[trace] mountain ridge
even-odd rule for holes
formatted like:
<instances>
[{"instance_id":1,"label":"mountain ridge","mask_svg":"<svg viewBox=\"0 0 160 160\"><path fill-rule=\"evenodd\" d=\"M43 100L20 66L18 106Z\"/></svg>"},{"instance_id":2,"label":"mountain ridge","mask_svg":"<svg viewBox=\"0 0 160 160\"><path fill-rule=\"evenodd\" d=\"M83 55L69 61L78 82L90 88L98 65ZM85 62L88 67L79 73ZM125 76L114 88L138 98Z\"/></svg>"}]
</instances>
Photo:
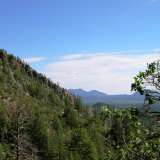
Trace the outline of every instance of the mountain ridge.
<instances>
[{"instance_id":1,"label":"mountain ridge","mask_svg":"<svg viewBox=\"0 0 160 160\"><path fill-rule=\"evenodd\" d=\"M81 98L84 103L88 104L92 104L100 102L105 103L117 105L120 104L118 105L138 104L142 104L144 100L144 96L142 96L138 93L136 92L132 94L124 94L110 95L96 90L86 91L82 89L68 89L69 92ZM91 93L94 91L94 94Z\"/></svg>"}]
</instances>

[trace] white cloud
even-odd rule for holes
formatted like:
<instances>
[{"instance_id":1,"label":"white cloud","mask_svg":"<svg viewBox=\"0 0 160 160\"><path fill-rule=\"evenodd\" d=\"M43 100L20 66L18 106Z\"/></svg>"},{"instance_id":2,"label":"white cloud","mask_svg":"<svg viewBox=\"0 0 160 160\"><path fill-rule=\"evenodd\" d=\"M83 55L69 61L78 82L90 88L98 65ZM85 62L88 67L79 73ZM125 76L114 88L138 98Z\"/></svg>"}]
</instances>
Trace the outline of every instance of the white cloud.
<instances>
[{"instance_id":1,"label":"white cloud","mask_svg":"<svg viewBox=\"0 0 160 160\"><path fill-rule=\"evenodd\" d=\"M141 70L145 69L147 63L149 63L160 58L160 53L156 52L145 54L128 54L120 52L118 53L105 53L87 54L67 55L69 56L60 57L60 60L52 63L48 64L45 69L45 74L49 77L55 82L59 82L59 84L66 88L80 88L88 90L96 89L105 92L109 94L130 93L130 87L133 77Z\"/></svg>"},{"instance_id":2,"label":"white cloud","mask_svg":"<svg viewBox=\"0 0 160 160\"><path fill-rule=\"evenodd\" d=\"M28 58L25 58L23 59L25 62L30 64L35 63L42 61L43 61L47 58L43 57L32 57Z\"/></svg>"}]
</instances>

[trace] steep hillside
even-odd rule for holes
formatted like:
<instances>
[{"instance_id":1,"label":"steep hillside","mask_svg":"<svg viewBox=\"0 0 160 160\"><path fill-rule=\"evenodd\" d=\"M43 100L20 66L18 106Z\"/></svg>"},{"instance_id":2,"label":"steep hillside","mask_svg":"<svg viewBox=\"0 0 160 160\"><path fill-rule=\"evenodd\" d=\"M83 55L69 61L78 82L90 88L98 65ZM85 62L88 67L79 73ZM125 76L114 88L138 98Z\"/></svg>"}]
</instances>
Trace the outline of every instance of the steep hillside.
<instances>
[{"instance_id":1,"label":"steep hillside","mask_svg":"<svg viewBox=\"0 0 160 160\"><path fill-rule=\"evenodd\" d=\"M50 143L49 145L54 145L51 144L58 139L54 139L47 143L47 138L52 138L51 134L58 136L56 131L60 129L65 130L65 135L60 135L63 137L70 135L70 131L73 126L77 125L78 121L77 117L81 116L82 120L87 112L84 106L82 109L82 105L79 99L72 95L66 90L58 85L54 83L43 75L38 73L27 64L22 61L18 58L13 56L14 55L9 54L4 50L0 50L0 111L6 119L4 126L5 127L9 125L8 132L14 132L13 135L5 135L5 133L1 133L0 136L1 140L7 141L15 146L10 148L13 152L13 156L18 156L15 154L20 154L20 159L24 158L29 157L28 159L32 159L40 157L45 157L45 158L54 156L57 157L59 153L50 153L50 149L47 148L47 144ZM23 154L15 152L21 152L21 147L24 152ZM24 131L20 129L24 127L28 129ZM53 147L53 152L58 152L54 149ZM56 143L54 147L58 147ZM32 153L33 151L33 157L31 158ZM22 140L20 138L22 133Z\"/></svg>"}]
</instances>

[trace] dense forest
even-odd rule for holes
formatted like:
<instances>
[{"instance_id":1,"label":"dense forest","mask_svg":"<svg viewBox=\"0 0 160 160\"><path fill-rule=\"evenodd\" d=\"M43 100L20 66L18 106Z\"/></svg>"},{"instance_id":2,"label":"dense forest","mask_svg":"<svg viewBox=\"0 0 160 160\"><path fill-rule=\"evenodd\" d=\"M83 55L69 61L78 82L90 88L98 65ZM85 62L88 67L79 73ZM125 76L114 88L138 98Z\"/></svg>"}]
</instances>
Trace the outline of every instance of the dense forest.
<instances>
[{"instance_id":1,"label":"dense forest","mask_svg":"<svg viewBox=\"0 0 160 160\"><path fill-rule=\"evenodd\" d=\"M96 105L92 108L83 104L79 98L71 94L65 89L54 83L43 75L37 72L19 58L7 53L5 50L1 49L0 52L0 160L83 160L160 160L160 129L159 125L160 119L155 113L151 113L146 109L129 108L125 109L118 109L104 104ZM134 79L135 83L131 85L133 90L138 91L146 96L145 106L147 106L154 101L158 101L158 93L145 92L143 80L155 72L155 63L149 66L150 67L147 73L142 72ZM159 81L154 81L158 84L160 80L160 75L158 75Z\"/></svg>"}]
</instances>

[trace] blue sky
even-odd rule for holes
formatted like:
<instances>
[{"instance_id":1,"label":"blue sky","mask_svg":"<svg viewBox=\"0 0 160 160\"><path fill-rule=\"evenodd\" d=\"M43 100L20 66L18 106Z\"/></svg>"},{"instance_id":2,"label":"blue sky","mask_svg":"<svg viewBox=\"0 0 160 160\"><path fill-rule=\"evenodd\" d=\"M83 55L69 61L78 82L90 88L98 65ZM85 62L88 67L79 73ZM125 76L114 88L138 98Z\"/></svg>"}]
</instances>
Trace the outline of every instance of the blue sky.
<instances>
[{"instance_id":1,"label":"blue sky","mask_svg":"<svg viewBox=\"0 0 160 160\"><path fill-rule=\"evenodd\" d=\"M99 79L104 81L104 86L99 85L94 82L90 83L92 76L85 81L86 75L80 75L79 69L83 67L76 68L74 63L72 64L71 68L73 73L72 77L67 77L67 84L65 77L52 74L55 73L62 72L63 75L67 72L61 62L66 62L63 58L67 56L72 57L70 60L75 60L75 56L80 56L80 59L87 59L92 56L93 57L104 55L107 56L112 54L117 58L117 53L123 57L123 55L130 55L130 57L134 55L155 55L159 58L160 38L160 0L11 0L0 0L1 7L0 16L0 48L4 48L9 52L23 58L37 70L44 73L52 79L67 88L75 88L80 87L84 89L98 89L112 94L129 92L129 87L128 85L125 90L118 86L114 89L105 87L105 78ZM69 81L74 75L81 80L75 80L74 83ZM60 62L61 71L52 64L56 65ZM92 70L86 74L93 75ZM77 71L73 70L75 66ZM103 75L98 75L99 77L103 77ZM52 66L49 70L48 66ZM81 64L83 62L77 61ZM139 68L133 72L135 73ZM150 60L146 60L147 63ZM86 70L88 70L86 65Z\"/></svg>"}]
</instances>

